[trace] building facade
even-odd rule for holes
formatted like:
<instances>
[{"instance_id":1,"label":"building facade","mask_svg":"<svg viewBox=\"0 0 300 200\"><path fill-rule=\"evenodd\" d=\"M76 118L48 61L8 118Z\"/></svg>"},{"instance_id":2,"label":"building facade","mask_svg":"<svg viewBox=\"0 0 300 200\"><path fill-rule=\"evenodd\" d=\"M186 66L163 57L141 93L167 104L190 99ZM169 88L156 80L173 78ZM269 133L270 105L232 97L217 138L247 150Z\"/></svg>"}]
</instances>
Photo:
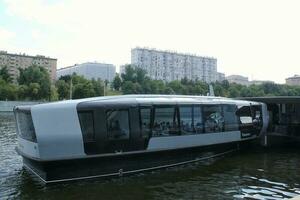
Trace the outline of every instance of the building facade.
<instances>
[{"instance_id":1,"label":"building facade","mask_svg":"<svg viewBox=\"0 0 300 200\"><path fill-rule=\"evenodd\" d=\"M125 73L126 67L127 66L129 65L127 64L123 64L125 65L121 65L119 69L119 73L120 75Z\"/></svg>"},{"instance_id":2,"label":"building facade","mask_svg":"<svg viewBox=\"0 0 300 200\"><path fill-rule=\"evenodd\" d=\"M223 73L217 72L217 81L221 82L227 79L225 79L225 74Z\"/></svg>"},{"instance_id":3,"label":"building facade","mask_svg":"<svg viewBox=\"0 0 300 200\"><path fill-rule=\"evenodd\" d=\"M86 62L88 63L77 64L73 66L62 68L57 70L57 78L67 75L71 75L75 73L84 77L87 79L96 79L106 80L110 82L114 79L116 71L116 67L114 65L110 64L101 63L93 62Z\"/></svg>"},{"instance_id":4,"label":"building facade","mask_svg":"<svg viewBox=\"0 0 300 200\"><path fill-rule=\"evenodd\" d=\"M226 79L226 81L227 79L229 83L235 83L248 86L250 84L248 78L249 77L240 76L242 75L229 75L231 76L227 76Z\"/></svg>"},{"instance_id":5,"label":"building facade","mask_svg":"<svg viewBox=\"0 0 300 200\"><path fill-rule=\"evenodd\" d=\"M274 81L266 80L253 80L249 82L251 83L249 84L254 85L258 85L267 84L265 83L275 84L275 82Z\"/></svg>"},{"instance_id":6,"label":"building facade","mask_svg":"<svg viewBox=\"0 0 300 200\"><path fill-rule=\"evenodd\" d=\"M300 75L294 75L294 76L286 78L286 83L287 85L298 86L300 85Z\"/></svg>"},{"instance_id":7,"label":"building facade","mask_svg":"<svg viewBox=\"0 0 300 200\"><path fill-rule=\"evenodd\" d=\"M31 56L23 54L14 54L8 53L5 51L0 51L0 68L7 66L8 72L11 76L14 82L16 83L19 75L19 68L25 69L26 68L30 66L35 65L43 67L47 69L49 73L52 80L56 80L57 59L47 57L40 55L35 56Z\"/></svg>"},{"instance_id":8,"label":"building facade","mask_svg":"<svg viewBox=\"0 0 300 200\"><path fill-rule=\"evenodd\" d=\"M208 83L217 81L218 76L217 71L217 59L209 57L204 57L188 54L183 54L174 52L166 51L162 51L154 49L144 48L135 48L131 50L131 64L132 64L145 70L150 78L158 80L162 80L167 82L175 80L180 80L184 78L191 80L200 80Z\"/></svg>"}]
</instances>

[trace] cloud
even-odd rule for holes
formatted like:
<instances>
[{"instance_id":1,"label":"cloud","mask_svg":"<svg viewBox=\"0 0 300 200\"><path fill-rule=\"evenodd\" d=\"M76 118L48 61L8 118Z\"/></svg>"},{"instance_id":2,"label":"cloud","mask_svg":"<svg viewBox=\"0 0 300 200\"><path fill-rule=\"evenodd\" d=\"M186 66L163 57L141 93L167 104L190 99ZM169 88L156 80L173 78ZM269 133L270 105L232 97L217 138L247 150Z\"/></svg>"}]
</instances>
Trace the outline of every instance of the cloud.
<instances>
[{"instance_id":1,"label":"cloud","mask_svg":"<svg viewBox=\"0 0 300 200\"><path fill-rule=\"evenodd\" d=\"M6 48L10 45L11 41L16 35L15 33L8 30L4 28L0 27L0 40L1 48ZM1 49L4 50L6 49Z\"/></svg>"},{"instance_id":2,"label":"cloud","mask_svg":"<svg viewBox=\"0 0 300 200\"><path fill-rule=\"evenodd\" d=\"M130 49L136 46L148 46L157 48L174 50L202 55L217 57L219 70L229 74L242 74L248 76L252 76L256 79L270 79L283 82L285 77L299 72L300 62L297 58L300 51L300 28L296 25L300 17L298 0L283 1L265 0L266 1L254 0L245 1L235 0L211 0L207 1L193 0L111 0L107 1L99 0L4 0L7 14L13 17L21 19L26 23L34 24L35 28L29 31L38 44L34 51L32 46L28 46L28 50L58 58L58 68L82 62L98 60L119 65L130 62ZM267 76L272 72L272 77Z\"/></svg>"}]
</instances>

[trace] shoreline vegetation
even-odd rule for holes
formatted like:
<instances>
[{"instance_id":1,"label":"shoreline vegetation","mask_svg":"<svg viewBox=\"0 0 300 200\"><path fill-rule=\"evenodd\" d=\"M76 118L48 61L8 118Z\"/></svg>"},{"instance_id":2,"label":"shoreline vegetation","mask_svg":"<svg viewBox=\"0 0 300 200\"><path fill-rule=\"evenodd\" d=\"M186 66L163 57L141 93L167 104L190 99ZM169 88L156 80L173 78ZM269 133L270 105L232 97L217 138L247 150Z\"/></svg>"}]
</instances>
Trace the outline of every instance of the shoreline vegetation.
<instances>
[{"instance_id":1,"label":"shoreline vegetation","mask_svg":"<svg viewBox=\"0 0 300 200\"><path fill-rule=\"evenodd\" d=\"M71 99L75 99L99 96L130 94L171 94L194 95L207 95L210 85L199 80L191 80L185 79L168 82L164 82L160 80L153 80L147 76L145 71L131 65L127 65L124 74L117 74L112 82L104 81L100 79L96 79L89 80L76 74L64 76L55 81L51 81L49 73L44 67L34 65L24 69L19 69L19 76L17 80L13 80L9 74L7 66L0 69L0 101L53 101ZM300 86L291 86L283 84L268 83L264 83L260 85L254 85L246 86L226 81L211 83L214 89L215 96L232 97L230 98L241 97L266 96L300 96Z\"/></svg>"}]
</instances>

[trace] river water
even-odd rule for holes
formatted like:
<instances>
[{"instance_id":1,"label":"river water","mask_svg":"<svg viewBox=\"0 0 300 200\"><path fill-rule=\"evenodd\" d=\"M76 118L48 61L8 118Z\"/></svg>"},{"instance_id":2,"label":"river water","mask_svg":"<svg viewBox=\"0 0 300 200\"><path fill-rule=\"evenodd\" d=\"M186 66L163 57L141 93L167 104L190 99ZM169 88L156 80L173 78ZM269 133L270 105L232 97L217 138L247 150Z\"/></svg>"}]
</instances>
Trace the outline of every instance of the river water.
<instances>
[{"instance_id":1,"label":"river water","mask_svg":"<svg viewBox=\"0 0 300 200\"><path fill-rule=\"evenodd\" d=\"M219 158L200 163L128 176L127 177L81 181L48 185L41 184L36 178L31 176L22 166L22 159L14 150L17 141L14 118L11 113L2 113L0 116L0 199L113 199L126 199L130 200L137 199L217 199L288 199L295 196L300 195L300 152L298 147L292 147L283 149L275 148L266 150L261 148L248 150L243 152L239 152Z\"/></svg>"}]
</instances>

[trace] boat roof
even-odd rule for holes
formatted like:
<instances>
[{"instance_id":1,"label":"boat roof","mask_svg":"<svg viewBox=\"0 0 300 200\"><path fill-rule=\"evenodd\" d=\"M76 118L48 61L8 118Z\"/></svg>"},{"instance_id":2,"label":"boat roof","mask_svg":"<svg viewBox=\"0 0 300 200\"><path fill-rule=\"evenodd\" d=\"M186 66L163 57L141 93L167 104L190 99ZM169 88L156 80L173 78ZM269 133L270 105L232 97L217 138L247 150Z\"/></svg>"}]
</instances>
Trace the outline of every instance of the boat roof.
<instances>
[{"instance_id":1,"label":"boat roof","mask_svg":"<svg viewBox=\"0 0 300 200\"><path fill-rule=\"evenodd\" d=\"M238 98L241 100L255 101L257 102L272 103L270 104L274 103L278 104L283 103L300 103L300 96L268 96L266 97L250 97Z\"/></svg>"},{"instance_id":2,"label":"boat roof","mask_svg":"<svg viewBox=\"0 0 300 200\"><path fill-rule=\"evenodd\" d=\"M253 101L245 100L232 99L224 97L204 96L182 95L159 95L143 94L141 95L128 95L108 96L96 97L80 99L72 100L68 100L53 102L34 105L30 106L30 108L38 109L49 108L60 108L67 107L72 106L70 107L76 106L75 107L79 104L89 104L89 105L101 103L106 104L147 104L173 104L180 103L185 104L183 103L190 104L196 103L221 104L221 103L228 104L240 104L240 105L252 103L253 104L259 104ZM25 108L25 106L18 106L15 108Z\"/></svg>"}]
</instances>

